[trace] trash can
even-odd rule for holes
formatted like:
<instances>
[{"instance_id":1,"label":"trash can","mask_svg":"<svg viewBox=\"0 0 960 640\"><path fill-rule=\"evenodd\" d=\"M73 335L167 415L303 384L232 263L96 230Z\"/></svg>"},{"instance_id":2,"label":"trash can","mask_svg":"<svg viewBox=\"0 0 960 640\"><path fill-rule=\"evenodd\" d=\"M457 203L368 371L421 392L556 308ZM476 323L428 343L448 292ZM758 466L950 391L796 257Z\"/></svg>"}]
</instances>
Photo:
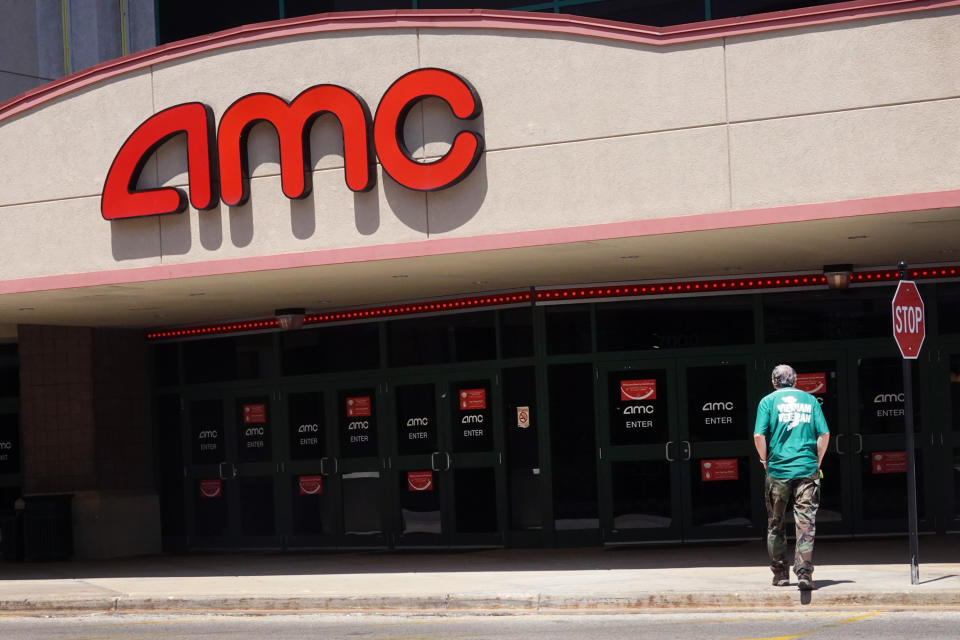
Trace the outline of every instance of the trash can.
<instances>
[{"instance_id":1,"label":"trash can","mask_svg":"<svg viewBox=\"0 0 960 640\"><path fill-rule=\"evenodd\" d=\"M72 493L61 495L43 495L23 496L24 508L22 512L23 548L23 556L26 561L45 561L66 560L71 557L73 549L71 507Z\"/></svg>"},{"instance_id":2,"label":"trash can","mask_svg":"<svg viewBox=\"0 0 960 640\"><path fill-rule=\"evenodd\" d=\"M22 562L24 558L23 541L23 524L22 511L16 510L5 510L0 513L0 554L6 562Z\"/></svg>"}]
</instances>

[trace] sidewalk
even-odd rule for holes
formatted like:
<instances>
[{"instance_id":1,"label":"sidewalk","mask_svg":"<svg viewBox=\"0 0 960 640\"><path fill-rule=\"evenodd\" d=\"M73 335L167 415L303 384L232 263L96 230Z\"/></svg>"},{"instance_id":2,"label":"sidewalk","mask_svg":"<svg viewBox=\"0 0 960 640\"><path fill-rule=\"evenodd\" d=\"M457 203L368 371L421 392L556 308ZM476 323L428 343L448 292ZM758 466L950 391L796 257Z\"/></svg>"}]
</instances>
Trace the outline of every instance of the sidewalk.
<instances>
[{"instance_id":1,"label":"sidewalk","mask_svg":"<svg viewBox=\"0 0 960 640\"><path fill-rule=\"evenodd\" d=\"M816 592L798 592L795 579L791 587L773 588L762 542L659 547L564 549L515 549L482 551L333 553L327 554L162 556L93 562L14 564L0 562L0 611L46 613L74 611L163 612L316 611L320 610L449 612L628 611L675 607L731 608L811 606L832 607L856 605L881 608L960 607L960 537L921 537L920 542L920 585L910 586L906 539L839 541L817 541Z\"/></svg>"}]
</instances>

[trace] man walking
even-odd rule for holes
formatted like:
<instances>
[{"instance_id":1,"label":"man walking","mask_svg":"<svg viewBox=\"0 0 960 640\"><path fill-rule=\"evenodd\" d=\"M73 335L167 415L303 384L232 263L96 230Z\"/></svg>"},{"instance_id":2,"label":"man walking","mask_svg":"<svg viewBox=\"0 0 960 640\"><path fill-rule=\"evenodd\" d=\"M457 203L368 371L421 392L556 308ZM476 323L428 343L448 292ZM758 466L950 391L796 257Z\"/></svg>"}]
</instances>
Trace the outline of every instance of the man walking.
<instances>
[{"instance_id":1,"label":"man walking","mask_svg":"<svg viewBox=\"0 0 960 640\"><path fill-rule=\"evenodd\" d=\"M829 443L829 431L821 408L815 396L794 388L796 373L792 367L782 364L774 368L772 374L773 391L759 402L754 434L755 446L766 472L764 496L768 515L767 545L775 586L789 586L789 571L786 559L786 541L783 515L792 497L796 532L794 569L800 590L813 590L812 572L814 568L812 560L815 534L815 521L820 499L820 466Z\"/></svg>"}]
</instances>

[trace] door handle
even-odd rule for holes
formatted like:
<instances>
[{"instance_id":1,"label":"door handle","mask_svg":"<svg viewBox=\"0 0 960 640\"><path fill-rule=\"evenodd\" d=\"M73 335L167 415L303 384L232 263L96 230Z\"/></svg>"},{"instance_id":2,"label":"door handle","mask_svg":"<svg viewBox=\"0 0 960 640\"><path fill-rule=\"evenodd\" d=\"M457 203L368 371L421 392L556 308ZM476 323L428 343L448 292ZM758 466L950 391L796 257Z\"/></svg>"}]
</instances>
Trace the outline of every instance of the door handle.
<instances>
[{"instance_id":1,"label":"door handle","mask_svg":"<svg viewBox=\"0 0 960 640\"><path fill-rule=\"evenodd\" d=\"M686 445L686 456L683 461L689 461L692 457L692 445L689 441L683 440L682 444Z\"/></svg>"},{"instance_id":2,"label":"door handle","mask_svg":"<svg viewBox=\"0 0 960 640\"><path fill-rule=\"evenodd\" d=\"M862 453L863 449L863 439L861 433L857 433L853 435L858 439L858 446L856 452L855 450L855 454L859 454Z\"/></svg>"},{"instance_id":3,"label":"door handle","mask_svg":"<svg viewBox=\"0 0 960 640\"><path fill-rule=\"evenodd\" d=\"M218 472L221 479L229 479L236 478L238 474L238 470L236 466L232 463L228 462L220 462Z\"/></svg>"},{"instance_id":4,"label":"door handle","mask_svg":"<svg viewBox=\"0 0 960 640\"><path fill-rule=\"evenodd\" d=\"M431 471L437 471L437 472L441 471L437 462L437 456L439 456L441 452L432 452L430 458Z\"/></svg>"},{"instance_id":5,"label":"door handle","mask_svg":"<svg viewBox=\"0 0 960 640\"><path fill-rule=\"evenodd\" d=\"M337 457L322 457L321 460L321 475L326 476L336 475L339 470L339 463ZM330 463L334 466L332 471L328 470L327 468Z\"/></svg>"},{"instance_id":6,"label":"door handle","mask_svg":"<svg viewBox=\"0 0 960 640\"><path fill-rule=\"evenodd\" d=\"M444 453L446 457L446 466L444 470L445 471L449 470L451 468L452 464L452 460L451 456L449 452L444 452Z\"/></svg>"},{"instance_id":7,"label":"door handle","mask_svg":"<svg viewBox=\"0 0 960 640\"><path fill-rule=\"evenodd\" d=\"M841 442L841 438L843 438L845 434L837 434L835 441L835 452L841 456L847 452L841 450L840 446Z\"/></svg>"},{"instance_id":8,"label":"door handle","mask_svg":"<svg viewBox=\"0 0 960 640\"><path fill-rule=\"evenodd\" d=\"M665 444L665 459L669 462L675 462L675 459L671 458L669 454L669 449L670 447L673 443L673 441L667 441Z\"/></svg>"}]
</instances>

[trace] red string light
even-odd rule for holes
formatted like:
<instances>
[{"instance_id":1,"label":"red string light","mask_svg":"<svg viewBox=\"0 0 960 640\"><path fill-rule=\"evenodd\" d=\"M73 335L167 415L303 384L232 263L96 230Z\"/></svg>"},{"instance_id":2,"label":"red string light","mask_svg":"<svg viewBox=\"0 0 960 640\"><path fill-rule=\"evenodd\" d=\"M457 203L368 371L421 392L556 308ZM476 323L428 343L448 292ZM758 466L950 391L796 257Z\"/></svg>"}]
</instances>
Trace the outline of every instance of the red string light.
<instances>
[{"instance_id":1,"label":"red string light","mask_svg":"<svg viewBox=\"0 0 960 640\"><path fill-rule=\"evenodd\" d=\"M763 288L784 288L826 284L826 277L820 273L788 278L751 280L730 279L602 288L569 288L501 295L467 297L439 302L386 306L350 311L310 315L304 318L304 324L314 325L353 319L376 317L393 317L442 310L481 306L493 306L542 300L557 300L574 298L608 298L655 295L659 293L695 293L701 290L718 289L730 291ZM148 332L147 339L151 341L180 338L197 335L219 334L278 328L279 323L276 317L251 321ZM900 275L894 271L868 271L853 274L851 279L858 282L875 282L897 280ZM914 279L954 277L958 276L958 267L917 270L908 272Z\"/></svg>"}]
</instances>

